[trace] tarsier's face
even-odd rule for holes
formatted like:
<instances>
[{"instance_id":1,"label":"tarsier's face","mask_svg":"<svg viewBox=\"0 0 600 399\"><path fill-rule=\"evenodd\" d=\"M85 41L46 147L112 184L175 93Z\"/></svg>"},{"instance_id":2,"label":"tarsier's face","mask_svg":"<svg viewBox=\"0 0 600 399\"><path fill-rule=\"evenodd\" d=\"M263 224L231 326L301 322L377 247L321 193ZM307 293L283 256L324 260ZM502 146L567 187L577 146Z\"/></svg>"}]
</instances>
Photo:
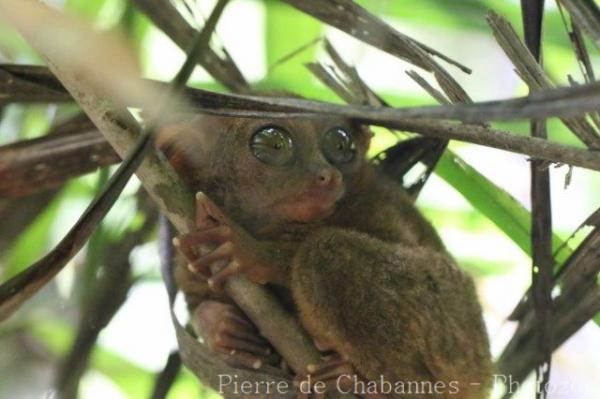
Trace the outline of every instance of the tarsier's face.
<instances>
[{"instance_id":1,"label":"tarsier's face","mask_svg":"<svg viewBox=\"0 0 600 399\"><path fill-rule=\"evenodd\" d=\"M210 169L198 174L198 184L202 186L204 180L222 181L223 202L225 207L240 208L248 216L279 221L302 222L312 222L327 217L335 210L337 202L344 196L363 165L370 137L369 131L345 120L324 118L272 119L240 118L204 116L194 123L195 128L186 135L194 134L194 138L183 138L178 146L184 153L188 167ZM193 161L194 156L204 158Z\"/></svg>"}]
</instances>

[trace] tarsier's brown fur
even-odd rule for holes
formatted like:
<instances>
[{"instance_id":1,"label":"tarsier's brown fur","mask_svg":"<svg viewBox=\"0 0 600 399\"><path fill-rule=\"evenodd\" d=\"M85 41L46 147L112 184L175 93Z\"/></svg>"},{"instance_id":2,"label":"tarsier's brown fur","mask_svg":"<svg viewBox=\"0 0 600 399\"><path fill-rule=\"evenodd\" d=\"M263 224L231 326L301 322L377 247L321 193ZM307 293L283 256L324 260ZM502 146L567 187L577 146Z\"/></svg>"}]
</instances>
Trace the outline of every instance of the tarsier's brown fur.
<instances>
[{"instance_id":1,"label":"tarsier's brown fur","mask_svg":"<svg viewBox=\"0 0 600 399\"><path fill-rule=\"evenodd\" d=\"M269 243L262 256L265 272L257 279L272 286L286 287L281 291L290 293L302 324L313 337L346 358L366 381L419 381L442 382L446 386L437 394L403 396L429 397L484 398L488 392L491 369L488 341L473 283L446 251L435 231L416 209L401 187L378 173L365 157L370 138L370 131L344 120L324 118L272 120L202 116L192 122L173 127L161 138L161 145L171 162L194 190L206 193L226 214L259 243ZM289 132L296 147L296 159L291 165L279 166L265 165L250 152L249 142L254 132L264 125L277 125ZM319 148L320 137L333 126L341 126L350 133L356 145L356 159L346 164L332 166ZM184 264L177 271L180 288L185 292L192 307L208 299L227 302L223 296L208 289L206 279L188 271ZM340 186L339 197L322 209L296 203L305 191L316 185L324 171L338 180L329 184ZM459 384L458 392L449 393L451 380Z\"/></svg>"}]
</instances>

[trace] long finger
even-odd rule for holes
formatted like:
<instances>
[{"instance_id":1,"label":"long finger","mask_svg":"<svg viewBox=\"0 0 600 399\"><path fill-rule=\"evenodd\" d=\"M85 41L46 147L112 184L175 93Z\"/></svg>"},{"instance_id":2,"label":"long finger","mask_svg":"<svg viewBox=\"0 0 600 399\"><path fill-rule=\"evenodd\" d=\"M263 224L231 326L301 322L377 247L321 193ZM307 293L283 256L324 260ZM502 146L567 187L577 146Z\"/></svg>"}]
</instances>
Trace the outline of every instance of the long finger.
<instances>
[{"instance_id":1,"label":"long finger","mask_svg":"<svg viewBox=\"0 0 600 399\"><path fill-rule=\"evenodd\" d=\"M257 332L258 330L254 324L244 315L234 309L230 309L226 311L227 317L231 320L239 325L243 329L248 331Z\"/></svg>"},{"instance_id":2,"label":"long finger","mask_svg":"<svg viewBox=\"0 0 600 399\"><path fill-rule=\"evenodd\" d=\"M208 213L204 204L204 197L199 197L197 192L196 197L196 205L195 224L197 228L201 229L205 229L217 226L219 225L218 221L214 218Z\"/></svg>"},{"instance_id":3,"label":"long finger","mask_svg":"<svg viewBox=\"0 0 600 399\"><path fill-rule=\"evenodd\" d=\"M324 372L318 373L313 374L314 381L321 381L325 382L329 380L337 380L340 376L345 375L351 375L355 373L352 367L348 365L340 365L335 368L328 370Z\"/></svg>"},{"instance_id":4,"label":"long finger","mask_svg":"<svg viewBox=\"0 0 600 399\"><path fill-rule=\"evenodd\" d=\"M230 335L234 337L252 342L258 345L269 347L269 343L266 339L259 335L258 331L248 328L244 325L240 324L233 320L230 319L226 321L229 327L227 331Z\"/></svg>"},{"instance_id":5,"label":"long finger","mask_svg":"<svg viewBox=\"0 0 600 399\"><path fill-rule=\"evenodd\" d=\"M225 359L227 363L236 366L241 366L246 368L255 369L260 369L266 362L259 356L254 355L249 353L237 350L224 347L219 347L215 350L221 353Z\"/></svg>"},{"instance_id":6,"label":"long finger","mask_svg":"<svg viewBox=\"0 0 600 399\"><path fill-rule=\"evenodd\" d=\"M197 212L199 212L201 207L203 208L203 212L219 224L230 225L230 220L216 204L207 196L202 192L196 193Z\"/></svg>"},{"instance_id":7,"label":"long finger","mask_svg":"<svg viewBox=\"0 0 600 399\"><path fill-rule=\"evenodd\" d=\"M271 355L272 352L268 344L261 344L253 342L251 339L246 339L246 337L240 337L233 334L223 334L218 337L218 344L228 347L234 348L238 350L244 351L256 355L267 356Z\"/></svg>"},{"instance_id":8,"label":"long finger","mask_svg":"<svg viewBox=\"0 0 600 399\"><path fill-rule=\"evenodd\" d=\"M219 261L224 260L232 256L233 252L233 245L229 240L219 246L213 251L205 255L198 258L189 264L188 267L192 272L211 275L211 267L215 262Z\"/></svg>"},{"instance_id":9,"label":"long finger","mask_svg":"<svg viewBox=\"0 0 600 399\"><path fill-rule=\"evenodd\" d=\"M220 243L228 240L231 236L231 230L226 226L218 226L207 229L179 235L172 240L177 247L193 247L201 244L212 243Z\"/></svg>"},{"instance_id":10,"label":"long finger","mask_svg":"<svg viewBox=\"0 0 600 399\"><path fill-rule=\"evenodd\" d=\"M341 366L349 365L347 361L343 359L338 357L333 359L330 361L316 365L314 364L309 364L307 367L307 371L312 374L321 374L337 369Z\"/></svg>"},{"instance_id":11,"label":"long finger","mask_svg":"<svg viewBox=\"0 0 600 399\"><path fill-rule=\"evenodd\" d=\"M220 290L227 279L231 276L240 272L240 267L238 261L233 260L226 266L213 275L212 277L208 279L208 283L210 288L216 290Z\"/></svg>"},{"instance_id":12,"label":"long finger","mask_svg":"<svg viewBox=\"0 0 600 399\"><path fill-rule=\"evenodd\" d=\"M199 231L187 234L179 235L173 239L173 244L177 249L186 259L190 264L200 257L214 250L215 245L209 243L212 241L226 240L228 236L227 227L218 227L205 231ZM195 273L199 273L208 280L211 274L208 270L198 271L200 270L189 269Z\"/></svg>"},{"instance_id":13,"label":"long finger","mask_svg":"<svg viewBox=\"0 0 600 399\"><path fill-rule=\"evenodd\" d=\"M268 354L272 351L269 342L265 339L255 333L238 329L230 332L230 335L238 339L242 339L246 341L251 342L255 344L269 349Z\"/></svg>"}]
</instances>

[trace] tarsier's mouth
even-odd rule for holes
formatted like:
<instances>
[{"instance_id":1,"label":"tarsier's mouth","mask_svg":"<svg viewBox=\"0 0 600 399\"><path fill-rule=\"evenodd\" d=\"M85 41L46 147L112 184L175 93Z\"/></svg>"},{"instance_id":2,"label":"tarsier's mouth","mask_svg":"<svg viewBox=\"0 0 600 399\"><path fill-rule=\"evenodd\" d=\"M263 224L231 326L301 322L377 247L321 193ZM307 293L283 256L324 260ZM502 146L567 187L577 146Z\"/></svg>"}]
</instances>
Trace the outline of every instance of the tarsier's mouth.
<instances>
[{"instance_id":1,"label":"tarsier's mouth","mask_svg":"<svg viewBox=\"0 0 600 399\"><path fill-rule=\"evenodd\" d=\"M340 186L333 188L313 188L305 190L294 196L286 198L284 201L280 201L277 205L283 217L290 221L305 222L312 222L327 217L335 210L335 206L338 200L342 198L344 194L344 189Z\"/></svg>"}]
</instances>

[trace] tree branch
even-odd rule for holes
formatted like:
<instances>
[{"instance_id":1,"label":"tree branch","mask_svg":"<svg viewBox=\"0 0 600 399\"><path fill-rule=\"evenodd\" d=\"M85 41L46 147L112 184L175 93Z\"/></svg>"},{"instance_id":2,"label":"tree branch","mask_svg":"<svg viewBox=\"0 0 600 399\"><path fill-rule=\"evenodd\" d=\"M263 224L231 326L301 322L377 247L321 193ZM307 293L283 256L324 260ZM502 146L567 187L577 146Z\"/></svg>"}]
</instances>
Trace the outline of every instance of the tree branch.
<instances>
[{"instance_id":1,"label":"tree branch","mask_svg":"<svg viewBox=\"0 0 600 399\"><path fill-rule=\"evenodd\" d=\"M121 159L89 120L87 125L77 126L80 130L75 133L70 132L58 133L64 127L60 125L52 129L46 136L17 142L0 147L0 194L3 198L18 197L58 187L64 183L67 179L91 172L100 167L115 164Z\"/></svg>"},{"instance_id":2,"label":"tree branch","mask_svg":"<svg viewBox=\"0 0 600 399\"><path fill-rule=\"evenodd\" d=\"M358 120L365 123L397 129L445 139L454 139L510 151L553 162L562 163L600 171L600 151L589 151L536 138L526 137L478 125L458 124L433 119L456 119L466 122L478 123L482 121L509 120L578 114L600 108L600 83L594 83L573 87L539 91L529 96L515 99L468 104L398 108L377 107L356 105L340 105L300 99L226 94L197 89L187 89L186 96L192 101L195 111L226 115L257 117L289 118L309 114L329 114Z\"/></svg>"},{"instance_id":3,"label":"tree branch","mask_svg":"<svg viewBox=\"0 0 600 399\"><path fill-rule=\"evenodd\" d=\"M77 398L79 383L88 366L88 362L100 333L108 324L125 301L130 288L133 282L130 274L131 270L129 255L134 248L148 238L149 234L154 230L158 217L157 211L144 192L140 192L138 196L138 209L144 212L145 218L143 225L137 230L129 233L122 241L109 243L102 251L99 262L103 271L97 275L79 312L80 318L75 339L72 344L69 351L59 366L56 378L56 388L61 399Z\"/></svg>"},{"instance_id":4,"label":"tree branch","mask_svg":"<svg viewBox=\"0 0 600 399\"><path fill-rule=\"evenodd\" d=\"M584 29L590 36L596 47L600 49L600 9L594 0L560 0L560 3L564 5L578 25Z\"/></svg>"}]
</instances>

